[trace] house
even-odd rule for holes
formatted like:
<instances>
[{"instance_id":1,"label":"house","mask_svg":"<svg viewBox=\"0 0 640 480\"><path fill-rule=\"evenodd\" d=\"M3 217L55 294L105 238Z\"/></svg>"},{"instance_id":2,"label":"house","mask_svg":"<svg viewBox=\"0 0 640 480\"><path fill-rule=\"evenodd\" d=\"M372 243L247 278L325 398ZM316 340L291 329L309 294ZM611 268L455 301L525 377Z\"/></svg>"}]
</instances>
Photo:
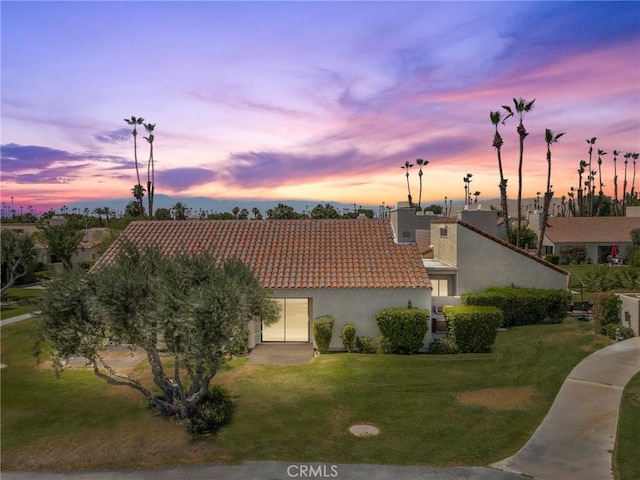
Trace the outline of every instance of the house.
<instances>
[{"instance_id":1,"label":"house","mask_svg":"<svg viewBox=\"0 0 640 480\"><path fill-rule=\"evenodd\" d=\"M355 324L359 336L378 337L379 333L374 317L383 308L407 306L410 301L413 307L432 311L446 305L459 305L461 293L480 290L490 286L511 286L568 289L569 273L496 237L496 212L476 210L461 213L458 219L423 214L407 204L401 203L390 214L390 219L254 220L205 220L132 222L121 235L122 240L140 244L157 245L166 255L184 250L194 252L211 250L222 259L237 258L245 262L282 307L279 321L267 327L255 320L250 328L249 347L268 342L312 343L311 327L313 319L327 315L335 317L332 349L342 349L340 333L344 324ZM106 251L98 264L111 262L119 250L117 242ZM438 333L434 322L425 338L425 348Z\"/></svg>"},{"instance_id":2,"label":"house","mask_svg":"<svg viewBox=\"0 0 640 480\"><path fill-rule=\"evenodd\" d=\"M255 320L250 328L249 348L264 342L312 342L311 327L313 318L330 315L336 318L331 349L342 349L340 333L344 324L355 324L359 336L378 337L378 329L374 319L375 313L384 308L407 306L409 302L416 308L431 310L431 284L415 242L396 243L389 219L353 219L291 220L205 220L132 222L120 236L124 241L156 245L167 255L183 250L197 252L211 249L220 259L237 258L249 265L264 287L272 291L272 297L282 306L280 320L268 327ZM117 252L117 242L106 251L99 263L112 261ZM427 335L425 346L431 341Z\"/></svg>"},{"instance_id":3,"label":"house","mask_svg":"<svg viewBox=\"0 0 640 480\"><path fill-rule=\"evenodd\" d=\"M540 258L514 246L497 236L498 230L496 219L497 213L492 210L471 209L458 212L457 218L435 217L429 219L428 229L417 229L413 236L423 257L423 264L429 276L432 288L432 317L431 336L436 336L447 331L442 314L442 307L448 305L461 305L461 293L483 290L492 286L514 286L534 288L544 288L565 290L569 288L570 280L570 273ZM393 213L397 218L393 225L414 225L415 209L400 204ZM398 231L396 235L400 241L403 235ZM428 224L422 220L417 220L424 222L418 225L424 227Z\"/></svg>"},{"instance_id":4,"label":"house","mask_svg":"<svg viewBox=\"0 0 640 480\"><path fill-rule=\"evenodd\" d=\"M78 265L84 262L94 262L98 260L103 252L103 243L111 234L111 229L104 227L97 227L95 228L83 229L83 237L79 244L78 249L71 259L72 265Z\"/></svg>"},{"instance_id":5,"label":"house","mask_svg":"<svg viewBox=\"0 0 640 480\"><path fill-rule=\"evenodd\" d=\"M82 230L83 236L75 253L71 258L71 262L74 267L84 262L94 262L99 258L102 253L102 247L103 241L107 239L111 233L110 228L90 228ZM61 263L49 253L46 243L42 243L42 240L36 240L37 260L47 268L54 271L61 271L63 267ZM15 231L17 233L23 233L31 235L37 234L40 231L36 223L2 223L1 228ZM51 226L57 226L66 224L67 220L63 217L56 216L47 220L46 223Z\"/></svg>"},{"instance_id":6,"label":"house","mask_svg":"<svg viewBox=\"0 0 640 480\"><path fill-rule=\"evenodd\" d=\"M627 249L632 245L631 236L631 231L640 228L640 217L550 217L547 222L543 244L543 252L547 254L551 253L560 254L563 248L569 246L582 245L586 247L587 259L594 263L608 263L608 257L617 251L621 262L626 261ZM539 232L539 214L531 214L530 219L530 226L534 231Z\"/></svg>"}]
</instances>

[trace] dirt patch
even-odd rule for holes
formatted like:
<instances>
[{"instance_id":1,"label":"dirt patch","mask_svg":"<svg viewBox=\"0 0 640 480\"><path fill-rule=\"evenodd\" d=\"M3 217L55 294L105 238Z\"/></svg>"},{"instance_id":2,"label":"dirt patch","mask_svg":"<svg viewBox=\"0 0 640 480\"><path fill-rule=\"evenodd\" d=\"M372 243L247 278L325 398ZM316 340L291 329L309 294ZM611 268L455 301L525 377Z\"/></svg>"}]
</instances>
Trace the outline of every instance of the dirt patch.
<instances>
[{"instance_id":1,"label":"dirt patch","mask_svg":"<svg viewBox=\"0 0 640 480\"><path fill-rule=\"evenodd\" d=\"M190 465L194 464L227 462L232 458L225 450L217 446L213 439L192 440L183 428L164 418L154 417L150 413L148 417L136 422L136 430L132 430L130 424L120 424L109 430L90 430L45 438L2 452L2 468L9 470L92 470L122 468L155 468L168 465Z\"/></svg>"},{"instance_id":2,"label":"dirt patch","mask_svg":"<svg viewBox=\"0 0 640 480\"><path fill-rule=\"evenodd\" d=\"M537 390L533 387L504 387L502 388L493 388L470 391L458 395L457 399L461 404L475 406L479 406L492 409L501 410L519 410L527 408L533 404L536 400L538 395Z\"/></svg>"}]
</instances>

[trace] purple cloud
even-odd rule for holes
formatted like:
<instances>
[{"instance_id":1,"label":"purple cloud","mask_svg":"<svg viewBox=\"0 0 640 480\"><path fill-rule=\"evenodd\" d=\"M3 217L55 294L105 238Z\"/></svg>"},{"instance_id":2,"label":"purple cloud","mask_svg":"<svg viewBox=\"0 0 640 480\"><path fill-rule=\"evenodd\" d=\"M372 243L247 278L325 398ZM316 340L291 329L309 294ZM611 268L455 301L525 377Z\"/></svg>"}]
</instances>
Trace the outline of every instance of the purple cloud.
<instances>
[{"instance_id":1,"label":"purple cloud","mask_svg":"<svg viewBox=\"0 0 640 480\"><path fill-rule=\"evenodd\" d=\"M67 151L41 146L10 143L0 146L0 160L2 164L3 179L21 184L27 184L68 183L80 177L77 172L83 169L91 167L96 162L114 164L110 169L118 169L129 168L130 161L118 156L100 154L95 152L73 153ZM59 165L62 163L69 163L66 165Z\"/></svg>"},{"instance_id":2,"label":"purple cloud","mask_svg":"<svg viewBox=\"0 0 640 480\"><path fill-rule=\"evenodd\" d=\"M130 140L131 136L131 131L128 127L115 130L102 132L95 135L95 139L101 143L116 144L125 142Z\"/></svg>"},{"instance_id":3,"label":"purple cloud","mask_svg":"<svg viewBox=\"0 0 640 480\"><path fill-rule=\"evenodd\" d=\"M164 189L167 188L174 191L180 191L191 187L205 184L213 181L218 177L218 173L212 170L198 167L187 167L183 168L177 168L166 170L156 171L155 178L156 189L160 188Z\"/></svg>"}]
</instances>

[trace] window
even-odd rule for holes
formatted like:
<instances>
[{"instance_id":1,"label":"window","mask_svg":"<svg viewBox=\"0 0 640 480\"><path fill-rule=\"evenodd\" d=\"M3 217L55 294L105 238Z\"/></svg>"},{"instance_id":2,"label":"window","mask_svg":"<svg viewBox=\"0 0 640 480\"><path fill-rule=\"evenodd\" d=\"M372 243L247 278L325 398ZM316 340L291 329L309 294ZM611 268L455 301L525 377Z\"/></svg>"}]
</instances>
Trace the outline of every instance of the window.
<instances>
[{"instance_id":1,"label":"window","mask_svg":"<svg viewBox=\"0 0 640 480\"><path fill-rule=\"evenodd\" d=\"M445 227L441 227L440 230L440 237L442 238L446 238L448 236L447 233L447 228Z\"/></svg>"},{"instance_id":2,"label":"window","mask_svg":"<svg viewBox=\"0 0 640 480\"><path fill-rule=\"evenodd\" d=\"M449 296L448 283L448 279L431 279L432 289L432 296Z\"/></svg>"}]
</instances>

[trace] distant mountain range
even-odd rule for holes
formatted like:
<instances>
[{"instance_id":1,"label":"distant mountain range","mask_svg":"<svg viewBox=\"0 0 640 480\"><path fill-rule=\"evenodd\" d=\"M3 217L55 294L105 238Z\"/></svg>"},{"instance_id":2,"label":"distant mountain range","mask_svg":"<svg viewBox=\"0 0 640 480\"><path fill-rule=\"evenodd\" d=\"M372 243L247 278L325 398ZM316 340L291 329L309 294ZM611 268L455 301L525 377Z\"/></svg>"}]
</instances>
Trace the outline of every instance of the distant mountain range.
<instances>
[{"instance_id":1,"label":"distant mountain range","mask_svg":"<svg viewBox=\"0 0 640 480\"><path fill-rule=\"evenodd\" d=\"M296 211L301 213L308 209L310 211L319 204L324 205L328 203L332 205L341 213L346 211L354 212L354 205L331 201L305 200L257 200L218 199L203 197L178 198L156 193L154 200L154 210L158 208L172 208L177 202L181 202L191 209L192 215L202 210L212 213L218 213L231 212L234 207L245 208L250 212L254 208L258 208L263 215L269 209L275 208L280 203L290 206ZM91 212L96 208L107 207L119 213L124 211L127 205L133 198L121 198L75 202L67 204L67 212L71 212L75 207L81 212L87 207ZM356 204L355 208L373 209L376 214L380 207L378 206ZM144 203L146 209L147 200L145 196Z\"/></svg>"},{"instance_id":2,"label":"distant mountain range","mask_svg":"<svg viewBox=\"0 0 640 480\"><path fill-rule=\"evenodd\" d=\"M154 209L161 208L170 208L178 202L181 202L191 209L191 214L197 214L201 209L210 213L218 213L231 212L234 207L245 208L250 212L254 208L258 208L263 215L269 209L275 208L280 203L293 207L294 211L301 212L310 211L318 204L324 205L328 203L334 206L340 213L347 212L353 212L355 208L372 209L376 215L379 211L380 205L359 205L349 204L327 200L269 200L251 199L247 200L229 199L217 199L205 197L197 197L179 198L161 194L157 194L154 199ZM124 212L125 207L133 199L130 197L91 201L83 201L66 204L67 212L71 212L75 207L80 213L87 207L91 212L96 208L107 207L119 213ZM478 205L473 204L468 208L475 209L479 205L483 209L488 209L492 206L500 210L500 198L486 199L479 198ZM522 207L524 212L534 209L536 198L522 198ZM516 200L510 198L508 202L510 216L514 216L517 204ZM453 201L452 208L453 213L463 208L463 200ZM559 211L561 202L560 198L554 198L552 204ZM424 206L435 204L443 206L443 202L424 201ZM148 200L144 198L145 208Z\"/></svg>"}]
</instances>

